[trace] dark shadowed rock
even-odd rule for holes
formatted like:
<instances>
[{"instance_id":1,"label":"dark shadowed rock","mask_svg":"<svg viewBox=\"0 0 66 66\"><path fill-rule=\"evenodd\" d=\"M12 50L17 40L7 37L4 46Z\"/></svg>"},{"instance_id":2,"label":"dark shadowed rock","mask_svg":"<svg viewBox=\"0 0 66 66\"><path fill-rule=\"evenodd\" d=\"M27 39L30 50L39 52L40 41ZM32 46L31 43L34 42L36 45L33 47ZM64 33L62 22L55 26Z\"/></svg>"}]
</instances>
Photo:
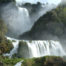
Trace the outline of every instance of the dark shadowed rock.
<instances>
[{"instance_id":1,"label":"dark shadowed rock","mask_svg":"<svg viewBox=\"0 0 66 66\"><path fill-rule=\"evenodd\" d=\"M5 65L1 62L0 61L0 66L4 66ZM1 60L1 59L0 58L0 60Z\"/></svg>"}]
</instances>

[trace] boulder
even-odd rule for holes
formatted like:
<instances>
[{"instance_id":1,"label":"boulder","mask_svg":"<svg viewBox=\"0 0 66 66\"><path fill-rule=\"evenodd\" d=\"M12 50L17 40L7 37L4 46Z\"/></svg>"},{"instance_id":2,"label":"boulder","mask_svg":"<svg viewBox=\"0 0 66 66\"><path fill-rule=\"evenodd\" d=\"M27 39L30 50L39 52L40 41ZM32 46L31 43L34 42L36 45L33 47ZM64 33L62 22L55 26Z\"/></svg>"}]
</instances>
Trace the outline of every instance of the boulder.
<instances>
[{"instance_id":1,"label":"boulder","mask_svg":"<svg viewBox=\"0 0 66 66\"><path fill-rule=\"evenodd\" d=\"M19 46L17 54L18 57L27 58L29 58L30 57L29 50L27 43L23 41L20 41L19 44Z\"/></svg>"}]
</instances>

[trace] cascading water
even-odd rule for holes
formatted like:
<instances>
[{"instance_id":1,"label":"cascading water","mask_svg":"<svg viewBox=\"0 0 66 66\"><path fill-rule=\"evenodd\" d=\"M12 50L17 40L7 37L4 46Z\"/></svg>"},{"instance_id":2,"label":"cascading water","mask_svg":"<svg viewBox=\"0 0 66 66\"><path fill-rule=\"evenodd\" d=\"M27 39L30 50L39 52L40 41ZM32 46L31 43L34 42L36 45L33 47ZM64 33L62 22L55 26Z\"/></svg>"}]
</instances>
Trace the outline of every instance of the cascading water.
<instances>
[{"instance_id":1,"label":"cascading water","mask_svg":"<svg viewBox=\"0 0 66 66\"><path fill-rule=\"evenodd\" d=\"M56 1L58 0L52 0L54 1L49 0L45 1L46 0L42 1L44 0L38 0L40 1L36 0L37 1L31 0L16 0L16 4L12 3L9 4L3 7L2 8L2 13L1 14L2 18L7 26L8 27L8 31L7 35L13 37L19 37L17 36L21 35L26 32L31 30L32 27L36 21L37 20L43 15L47 13L49 11L55 8L60 4L61 0ZM31 5L32 7L32 4L38 4L36 3L40 2L40 6L39 5L35 5L40 7L37 8L36 6L36 8L24 7L22 6L26 3L31 3ZM30 9L32 8L32 9L36 9L37 11L30 14L29 8ZM19 6L22 5L21 7ZM46 4L47 3L49 4ZM31 11L32 13L32 10Z\"/></svg>"},{"instance_id":2,"label":"cascading water","mask_svg":"<svg viewBox=\"0 0 66 66\"><path fill-rule=\"evenodd\" d=\"M5 16L3 15L2 16L7 26L8 26L8 35L13 35L13 36L16 36L21 34L27 31L29 31L32 26L31 26L32 24L31 25L30 18L29 18L29 13L28 13L28 10L25 8L18 7L16 9L15 8L12 8L12 6L10 5L3 9L4 12L2 13L5 14ZM5 9L7 9L6 12ZM8 10L8 8L10 9ZM8 14L8 12L10 13ZM7 17L9 17L7 18ZM11 9L10 8L11 8ZM8 14L8 15L7 14ZM29 24L30 24L30 25ZM29 26L28 26L29 25Z\"/></svg>"},{"instance_id":3,"label":"cascading water","mask_svg":"<svg viewBox=\"0 0 66 66\"><path fill-rule=\"evenodd\" d=\"M57 56L62 56L66 55L66 54L61 45L59 41L55 41L51 40L50 41L48 40L46 41L33 41L30 43L31 42L27 42L29 49L29 50L31 57L40 57L48 55Z\"/></svg>"},{"instance_id":4,"label":"cascading water","mask_svg":"<svg viewBox=\"0 0 66 66\"><path fill-rule=\"evenodd\" d=\"M8 4L7 6L3 7L2 12L3 10L2 15L2 17L5 22L7 26L9 31L8 32L9 37L11 33L14 37L14 35L19 35L24 33L25 32L30 30L37 19L39 19L39 17L43 15L49 11L55 8L60 4L61 0L57 0L59 1L55 0L52 1L50 0L45 1L39 0L40 1L36 0L37 1L31 0L32 1L28 0L30 1L26 0L28 1L22 0L16 0L16 5L15 5L12 3ZM41 57L42 56L49 55L62 56L66 55L66 54L63 49L59 41L47 40L49 41L45 40L46 41L32 41L31 43L28 41L24 41L27 42L27 45L29 49L25 51L29 52L29 56L30 55L29 57ZM39 8L38 7L36 13L33 13L33 15L30 15L28 8L24 7L20 7L19 5L24 5L26 3L37 4L37 2L40 2L41 4ZM10 51L10 54L4 54L10 57L12 57L13 54L18 53L19 54L17 51L19 47L19 41L21 40L17 40L12 38L7 37L7 39L12 40L10 41L14 40L17 42L13 42L13 44L14 48ZM48 2L50 4L43 5Z\"/></svg>"},{"instance_id":5,"label":"cascading water","mask_svg":"<svg viewBox=\"0 0 66 66\"><path fill-rule=\"evenodd\" d=\"M45 0L47 1L43 0L38 0L40 1L36 0L35 1L33 0L16 0L16 4L11 3L7 5L2 8L2 15L1 13L2 18L7 26L8 27L8 31L7 35L13 37L17 37L22 34L26 32L31 30L32 27L36 21L37 20L43 15L45 14L49 11L50 11L55 8L60 4L61 0L52 0L54 1L50 0ZM13 40L15 40L15 42L12 42L14 47L10 52L11 53L7 53L3 55L5 56L9 56L11 58L16 52L18 56L23 57L21 56L25 54L21 53L20 54L19 51L22 51L24 50L28 52L29 54L29 56L26 55L27 58L40 57L48 55L51 56L49 55L54 56L66 56L66 53L63 48L60 42L60 41L49 40L39 41L31 41L31 42L24 40L22 41L26 42L28 49L27 51L26 49L20 50L18 51L19 47L20 49L19 42L20 41L22 40L18 40L8 37L6 38L12 41ZM24 7L22 6L26 3L31 3L31 6L33 4L37 4L39 1L41 4L39 8L35 8L38 10L32 14L28 13L30 12L29 9L32 10L28 7L29 8L26 7ZM21 62L23 61L21 61L19 62L14 66L21 66ZM32 9L34 9L33 7ZM47 3L49 4L46 4Z\"/></svg>"},{"instance_id":6,"label":"cascading water","mask_svg":"<svg viewBox=\"0 0 66 66\"><path fill-rule=\"evenodd\" d=\"M29 56L27 56L27 54L26 54L26 58L32 58L32 57L42 57L43 56L49 55L49 56L66 56L66 53L63 48L62 45L59 41L54 41L54 40L44 40L44 41L39 40L39 41L32 41L30 42L30 41L23 40L24 42L26 42L28 48L28 50L25 49L23 49L24 50L20 49L21 48L21 46L23 47L23 45L19 46L19 43L21 40L16 40L17 39L9 38L8 36L7 39L8 39L12 41L12 40L15 40L15 42L13 42L13 46L15 47L11 50L9 54L8 53L4 54L4 56L9 56L11 58L13 54L17 53L18 56L23 57L24 53L22 53L22 51L26 51L27 53L29 53ZM20 49L20 50L19 49ZM19 51L18 50L19 50Z\"/></svg>"},{"instance_id":7,"label":"cascading water","mask_svg":"<svg viewBox=\"0 0 66 66\"><path fill-rule=\"evenodd\" d=\"M13 38L7 37L8 40L13 41L14 40L14 42L12 42L14 48L10 51L10 53L3 54L4 56L8 56L10 59L12 56L13 55L16 53L17 53L18 48L19 44L19 40L14 39Z\"/></svg>"}]
</instances>

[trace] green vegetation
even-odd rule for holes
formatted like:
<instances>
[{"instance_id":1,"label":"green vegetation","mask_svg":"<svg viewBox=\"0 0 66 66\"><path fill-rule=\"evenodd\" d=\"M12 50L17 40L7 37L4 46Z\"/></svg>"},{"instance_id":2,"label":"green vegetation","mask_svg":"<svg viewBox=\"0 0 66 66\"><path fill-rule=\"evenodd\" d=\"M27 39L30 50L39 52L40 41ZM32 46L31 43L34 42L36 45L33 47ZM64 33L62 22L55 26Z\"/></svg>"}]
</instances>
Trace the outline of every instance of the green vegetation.
<instances>
[{"instance_id":1,"label":"green vegetation","mask_svg":"<svg viewBox=\"0 0 66 66\"><path fill-rule=\"evenodd\" d=\"M1 66L2 63L2 66L13 66L18 62L22 60L21 58L13 58L9 59L8 57L3 57L1 54L0 57L0 66Z\"/></svg>"},{"instance_id":2,"label":"green vegetation","mask_svg":"<svg viewBox=\"0 0 66 66\"><path fill-rule=\"evenodd\" d=\"M3 64L4 62L5 64L8 59L9 62L8 58L2 56L3 53L7 53L11 51L10 50L14 47L13 46L11 41L6 39L5 35L7 31L6 25L4 23L0 18L0 66L3 66ZM5 66L6 66L8 65L4 65ZM3 62L3 63L2 63L2 62Z\"/></svg>"},{"instance_id":3,"label":"green vegetation","mask_svg":"<svg viewBox=\"0 0 66 66\"><path fill-rule=\"evenodd\" d=\"M22 66L66 66L66 63L62 58L58 57L50 56L52 57L49 56L45 56L47 57L37 58L29 59L25 59L23 63L22 62Z\"/></svg>"},{"instance_id":4,"label":"green vegetation","mask_svg":"<svg viewBox=\"0 0 66 66\"><path fill-rule=\"evenodd\" d=\"M39 20L37 20L37 21L32 28L31 31L27 32L23 35L20 35L20 38L28 35L28 39L30 36L30 38L35 40L36 39L40 38L41 39L43 35L44 37L44 34L45 32L51 34L51 35L55 35L59 37L61 37L62 34L63 38L65 33L66 35L66 29L65 31L66 27L66 6L58 6L57 8L52 10L52 11L46 13L46 14L39 18ZM40 37L39 38L39 36L40 36Z\"/></svg>"},{"instance_id":5,"label":"green vegetation","mask_svg":"<svg viewBox=\"0 0 66 66\"><path fill-rule=\"evenodd\" d=\"M17 58L13 58L9 59L8 57L3 57L2 54L5 53L9 52L12 48L13 48L12 43L11 41L6 39L5 35L7 31L6 25L4 23L0 18L0 66L13 66L18 62L22 60L24 60L23 64L21 65L24 66L66 66L66 61L59 57L49 56L39 58L27 59ZM32 36L36 33L34 32L41 32L41 30L46 30L46 28L47 30L46 25L52 21L53 22L55 22L51 24L55 24L56 22L61 23L63 23L66 27L66 6L62 6L60 7L59 7L55 9L50 12L49 12L43 16L37 21L35 25L30 32L29 35L33 35ZM20 41L19 46L21 47L19 48L18 49L19 52L18 52L20 56L17 57L24 57L22 58L26 57L26 54L29 58L29 55L27 51L26 50L28 50L28 46L27 48L26 44L27 46L26 42ZM57 29L59 32L56 31L56 33L60 33L60 30L62 34L62 32L58 27ZM8 0L1 0L0 2L6 2L10 0ZM16 54L13 56L18 56ZM14 39L13 42L15 42ZM25 50L23 50L23 49L27 49ZM30 40L29 42L31 42Z\"/></svg>"},{"instance_id":6,"label":"green vegetation","mask_svg":"<svg viewBox=\"0 0 66 66\"><path fill-rule=\"evenodd\" d=\"M3 41L1 39L4 39L4 35L6 34L7 30L6 26L2 20L0 19L0 41Z\"/></svg>"},{"instance_id":7,"label":"green vegetation","mask_svg":"<svg viewBox=\"0 0 66 66\"><path fill-rule=\"evenodd\" d=\"M0 20L0 54L7 53L8 52L13 48L12 43L11 41L6 39L5 36L5 35L7 31L6 26L2 20Z\"/></svg>"},{"instance_id":8,"label":"green vegetation","mask_svg":"<svg viewBox=\"0 0 66 66\"><path fill-rule=\"evenodd\" d=\"M53 18L57 18L55 19L59 21L59 22L63 22L66 23L66 6L58 6L60 7L56 8L57 9L52 11L52 12L54 16Z\"/></svg>"},{"instance_id":9,"label":"green vegetation","mask_svg":"<svg viewBox=\"0 0 66 66\"><path fill-rule=\"evenodd\" d=\"M18 58L12 58L10 59L6 57L0 56L1 62L0 60L0 64L2 64L2 66L13 66L18 62L24 60L22 64L22 66L66 66L66 61L64 60L62 60L64 59L59 57L53 56L47 56L39 58L26 59Z\"/></svg>"}]
</instances>

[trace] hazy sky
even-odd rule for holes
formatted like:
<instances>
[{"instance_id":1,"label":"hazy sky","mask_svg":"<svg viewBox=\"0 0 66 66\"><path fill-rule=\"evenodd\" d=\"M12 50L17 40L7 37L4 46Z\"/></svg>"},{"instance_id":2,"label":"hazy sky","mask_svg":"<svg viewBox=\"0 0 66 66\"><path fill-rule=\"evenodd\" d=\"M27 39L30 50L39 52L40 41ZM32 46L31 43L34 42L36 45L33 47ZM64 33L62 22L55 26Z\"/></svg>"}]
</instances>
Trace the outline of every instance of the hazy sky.
<instances>
[{"instance_id":1,"label":"hazy sky","mask_svg":"<svg viewBox=\"0 0 66 66\"><path fill-rule=\"evenodd\" d=\"M58 4L62 1L60 0L16 0L16 2L21 3L25 3L26 2L30 3L34 3L34 4L38 2L44 3L48 3L47 2L51 4L51 3L56 4Z\"/></svg>"}]
</instances>

